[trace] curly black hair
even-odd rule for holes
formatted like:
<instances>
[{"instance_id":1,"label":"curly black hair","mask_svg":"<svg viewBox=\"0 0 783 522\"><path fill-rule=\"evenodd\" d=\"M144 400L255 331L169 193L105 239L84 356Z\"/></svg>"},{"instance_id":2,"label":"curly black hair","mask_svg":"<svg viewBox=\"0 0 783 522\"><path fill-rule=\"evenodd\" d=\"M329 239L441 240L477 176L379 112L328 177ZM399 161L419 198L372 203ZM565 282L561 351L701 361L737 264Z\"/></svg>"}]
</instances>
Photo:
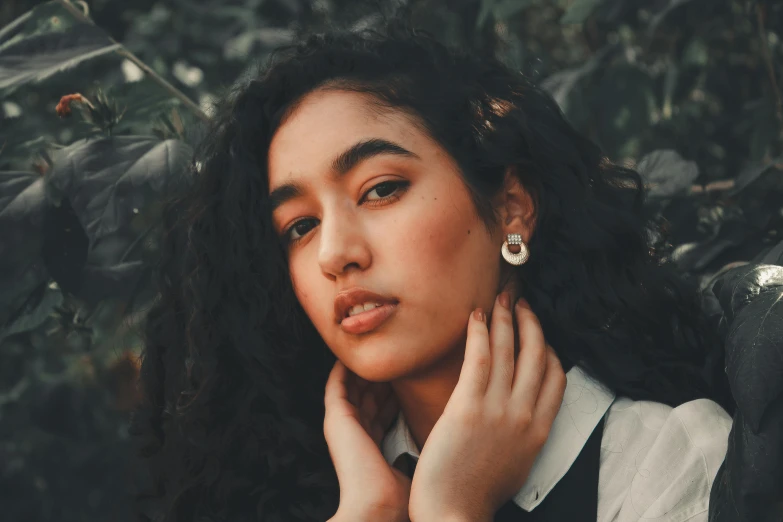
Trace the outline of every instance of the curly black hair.
<instances>
[{"instance_id":1,"label":"curly black hair","mask_svg":"<svg viewBox=\"0 0 783 522\"><path fill-rule=\"evenodd\" d=\"M457 161L480 217L489 225L498 219L491 199L502 187L504 172L512 165L535 200L537 220L528 262L515 270L520 289L539 318L548 341L566 364L577 364L623 396L673 405L713 395L713 386L704 370L705 356L721 342L702 309L695 284L683 278L650 243L660 228L644 214L644 186L638 172L614 164L567 122L553 98L501 61L448 47L397 19L380 28L355 32L335 30L278 50L257 76L234 87L216 106L208 131L193 160L193 188L166 203L165 235L159 275L159 298L147 317L140 383L145 397L131 424L146 468L151 472L151 486L137 496L141 521L324 521L336 512L340 492L323 434L323 391L334 357L294 296L284 246L273 228L268 196L267 151L275 130L303 97L316 89L337 89L369 94L378 104L406 112Z\"/></svg>"}]
</instances>

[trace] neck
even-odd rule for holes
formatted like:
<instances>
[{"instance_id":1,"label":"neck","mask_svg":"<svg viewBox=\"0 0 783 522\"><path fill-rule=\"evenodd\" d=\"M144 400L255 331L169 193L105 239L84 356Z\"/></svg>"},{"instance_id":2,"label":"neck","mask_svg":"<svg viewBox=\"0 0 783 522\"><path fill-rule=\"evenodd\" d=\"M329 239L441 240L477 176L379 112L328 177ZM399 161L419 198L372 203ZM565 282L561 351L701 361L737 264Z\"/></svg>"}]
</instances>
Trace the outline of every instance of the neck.
<instances>
[{"instance_id":1,"label":"neck","mask_svg":"<svg viewBox=\"0 0 783 522\"><path fill-rule=\"evenodd\" d=\"M421 451L433 427L442 414L448 401L451 396L458 381L464 357L464 341L456 348L433 366L423 371L392 382L392 386L400 405L400 409L410 430L417 447Z\"/></svg>"}]
</instances>

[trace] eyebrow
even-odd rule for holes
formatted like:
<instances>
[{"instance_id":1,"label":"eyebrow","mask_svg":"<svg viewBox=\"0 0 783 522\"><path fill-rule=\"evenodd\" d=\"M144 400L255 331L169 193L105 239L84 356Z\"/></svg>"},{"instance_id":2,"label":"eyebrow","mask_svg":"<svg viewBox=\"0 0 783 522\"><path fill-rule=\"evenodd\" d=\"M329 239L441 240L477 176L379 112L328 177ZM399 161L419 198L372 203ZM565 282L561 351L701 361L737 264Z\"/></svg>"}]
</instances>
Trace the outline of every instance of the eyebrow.
<instances>
[{"instance_id":1,"label":"eyebrow","mask_svg":"<svg viewBox=\"0 0 783 522\"><path fill-rule=\"evenodd\" d=\"M336 178L342 177L361 163L373 157L381 155L396 155L411 158L420 159L418 155L393 142L378 138L373 138L358 142L341 153L331 163L331 177ZM272 191L269 196L270 206L272 212L288 201L303 195L304 189L300 182L292 181L282 185Z\"/></svg>"}]
</instances>

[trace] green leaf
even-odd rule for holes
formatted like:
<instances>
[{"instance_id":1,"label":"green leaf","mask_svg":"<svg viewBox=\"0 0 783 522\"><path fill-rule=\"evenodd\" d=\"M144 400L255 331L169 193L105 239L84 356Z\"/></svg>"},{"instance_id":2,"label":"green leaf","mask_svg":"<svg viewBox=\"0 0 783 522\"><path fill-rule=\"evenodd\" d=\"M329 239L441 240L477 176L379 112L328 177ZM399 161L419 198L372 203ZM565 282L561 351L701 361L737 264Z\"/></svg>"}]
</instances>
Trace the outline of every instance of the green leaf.
<instances>
[{"instance_id":1,"label":"green leaf","mask_svg":"<svg viewBox=\"0 0 783 522\"><path fill-rule=\"evenodd\" d=\"M30 172L0 172L0 289L0 324L4 324L22 307L32 291L46 280L48 276L40 256L40 251L42 244L41 232L42 216L45 200L44 193L45 187L43 178L36 173Z\"/></svg>"},{"instance_id":2,"label":"green leaf","mask_svg":"<svg viewBox=\"0 0 783 522\"><path fill-rule=\"evenodd\" d=\"M59 72L73 67L84 61L103 55L121 48L120 44L115 43L100 29L92 24L80 23L65 31L31 35L9 41L0 47L0 89L9 92L27 83L43 80Z\"/></svg>"},{"instance_id":3,"label":"green leaf","mask_svg":"<svg viewBox=\"0 0 783 522\"><path fill-rule=\"evenodd\" d=\"M50 203L46 212L60 212L59 208L71 208L76 221L69 228L80 226L88 240L87 252L72 251L66 259L81 259L84 264L67 271L60 270L64 256L55 247L45 250L45 260L53 276L61 287L92 304L109 297L127 299L130 293L137 291L147 268L135 247L143 239L132 225L137 216L158 208L156 204L172 190L177 190L190 180L185 173L193 152L189 146L178 140L160 140L144 136L118 136L111 138L80 141L58 152L54 157L53 169L47 177L47 187ZM61 249L67 250L74 246L63 240L64 232L50 227L45 234L44 241L47 245L61 243ZM56 222L67 220L69 216L63 214Z\"/></svg>"}]
</instances>

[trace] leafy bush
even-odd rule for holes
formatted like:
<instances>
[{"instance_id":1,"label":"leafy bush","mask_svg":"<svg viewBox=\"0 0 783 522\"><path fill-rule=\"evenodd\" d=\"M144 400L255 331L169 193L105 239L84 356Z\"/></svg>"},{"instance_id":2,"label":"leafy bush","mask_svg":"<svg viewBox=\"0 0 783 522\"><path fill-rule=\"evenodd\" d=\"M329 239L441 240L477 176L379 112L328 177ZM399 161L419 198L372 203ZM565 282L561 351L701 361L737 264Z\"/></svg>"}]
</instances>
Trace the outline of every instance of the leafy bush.
<instances>
[{"instance_id":1,"label":"leafy bush","mask_svg":"<svg viewBox=\"0 0 783 522\"><path fill-rule=\"evenodd\" d=\"M160 242L159 215L161 198L188 185L187 165L198 122L207 118L209 101L277 46L334 23L357 29L380 21L380 5L343 0L94 1L90 4L60 0L39 4L30 0L5 3L0 11L0 279L0 500L6 521L130 520L127 415L134 405L139 340L134 330L155 295L149 272ZM417 22L444 40L496 54L550 90L574 125L602 146L611 159L636 164L650 186L649 217L665 222L669 237L651 238L652 246L666 251L682 270L707 288L714 275L745 262L783 263L783 66L783 4L769 0L411 0Z\"/></svg>"}]
</instances>

